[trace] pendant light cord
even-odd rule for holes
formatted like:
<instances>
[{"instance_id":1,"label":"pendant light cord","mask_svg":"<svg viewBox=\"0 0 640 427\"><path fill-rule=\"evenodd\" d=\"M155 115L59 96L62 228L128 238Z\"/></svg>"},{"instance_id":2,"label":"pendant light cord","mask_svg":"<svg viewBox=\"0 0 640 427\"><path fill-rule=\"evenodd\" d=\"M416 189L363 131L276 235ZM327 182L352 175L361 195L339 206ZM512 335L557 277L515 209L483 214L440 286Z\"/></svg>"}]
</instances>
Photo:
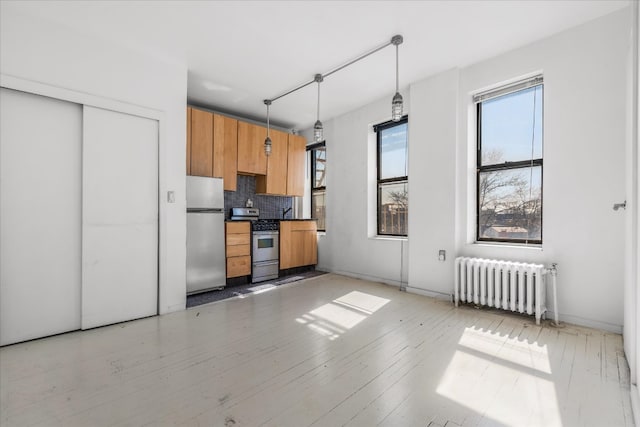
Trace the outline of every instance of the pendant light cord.
<instances>
[{"instance_id":1,"label":"pendant light cord","mask_svg":"<svg viewBox=\"0 0 640 427\"><path fill-rule=\"evenodd\" d=\"M316 82L318 83L317 90L318 90L317 103L317 119L319 122L320 112L320 81Z\"/></svg>"},{"instance_id":2,"label":"pendant light cord","mask_svg":"<svg viewBox=\"0 0 640 427\"><path fill-rule=\"evenodd\" d=\"M396 49L396 93L400 92L399 91L399 51L398 44L395 45Z\"/></svg>"},{"instance_id":3,"label":"pendant light cord","mask_svg":"<svg viewBox=\"0 0 640 427\"><path fill-rule=\"evenodd\" d=\"M270 103L271 102L267 103L267 138L271 137L270 136Z\"/></svg>"}]
</instances>

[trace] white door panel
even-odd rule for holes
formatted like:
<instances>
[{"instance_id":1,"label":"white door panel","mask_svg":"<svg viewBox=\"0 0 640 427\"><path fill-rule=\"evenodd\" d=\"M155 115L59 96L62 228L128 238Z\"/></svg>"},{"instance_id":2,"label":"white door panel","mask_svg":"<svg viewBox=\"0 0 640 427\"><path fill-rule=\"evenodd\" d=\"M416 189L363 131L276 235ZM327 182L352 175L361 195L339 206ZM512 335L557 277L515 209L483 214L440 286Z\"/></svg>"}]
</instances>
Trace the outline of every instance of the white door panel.
<instances>
[{"instance_id":1,"label":"white door panel","mask_svg":"<svg viewBox=\"0 0 640 427\"><path fill-rule=\"evenodd\" d=\"M97 108L84 106L83 156L83 179L82 320L83 329L134 319L157 314L158 276L158 121Z\"/></svg>"},{"instance_id":2,"label":"white door panel","mask_svg":"<svg viewBox=\"0 0 640 427\"><path fill-rule=\"evenodd\" d=\"M0 92L0 346L78 329L80 328L81 296L81 174L82 106L50 98L2 88Z\"/></svg>"}]
</instances>

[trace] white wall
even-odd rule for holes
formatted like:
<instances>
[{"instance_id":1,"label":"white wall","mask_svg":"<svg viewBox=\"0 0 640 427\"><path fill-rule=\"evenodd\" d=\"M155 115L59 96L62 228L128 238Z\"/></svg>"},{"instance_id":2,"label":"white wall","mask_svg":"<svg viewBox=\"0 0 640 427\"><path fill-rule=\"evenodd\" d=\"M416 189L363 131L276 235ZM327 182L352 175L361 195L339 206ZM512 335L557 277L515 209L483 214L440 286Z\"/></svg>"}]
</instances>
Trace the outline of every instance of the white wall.
<instances>
[{"instance_id":1,"label":"white wall","mask_svg":"<svg viewBox=\"0 0 640 427\"><path fill-rule=\"evenodd\" d=\"M17 12L10 3L2 2L0 13L0 73L4 76L12 76L30 81L161 111L160 128L160 183L160 290L160 313L183 309L186 301L185 268L186 215L185 210L185 147L187 71L186 67L157 60L140 52L136 52L109 42L76 32L68 28ZM169 189L176 192L176 204L166 204L166 193Z\"/></svg>"},{"instance_id":2,"label":"white wall","mask_svg":"<svg viewBox=\"0 0 640 427\"><path fill-rule=\"evenodd\" d=\"M379 100L360 109L331 120L323 121L327 153L327 203L326 233L319 236L318 244L319 252L318 269L386 283L394 285L399 285L407 280L407 244L406 239L375 237L376 180L375 157L376 143L372 128L375 124L390 120L392 93L389 97ZM409 96L403 92L406 114L409 106ZM312 140L310 132L306 130L305 135L308 140Z\"/></svg>"},{"instance_id":3,"label":"white wall","mask_svg":"<svg viewBox=\"0 0 640 427\"><path fill-rule=\"evenodd\" d=\"M453 69L411 85L411 114L409 118L409 189L409 275L408 290L435 296L446 296L451 294L454 274L453 264L456 252L455 243L455 225L456 157L458 90L459 70ZM446 258L444 262L437 259L439 250L446 250Z\"/></svg>"},{"instance_id":4,"label":"white wall","mask_svg":"<svg viewBox=\"0 0 640 427\"><path fill-rule=\"evenodd\" d=\"M451 295L453 288L453 262L456 255L465 255L559 264L559 310L561 320L620 332L623 324L623 272L625 211L612 211L612 204L625 200L625 137L629 8L461 70L450 70L411 85L406 101L410 107L409 124L409 201L408 291L433 295ZM474 244L475 199L475 131L470 93L538 72L543 72L545 81L544 133L544 243L542 248ZM370 239L371 203L375 204L375 184L375 162L368 137L369 125L389 119L389 99L383 99L325 123L327 146L327 234L319 239L319 268L397 284L400 273L400 241ZM447 261L438 261L438 249L447 250Z\"/></svg>"}]
</instances>

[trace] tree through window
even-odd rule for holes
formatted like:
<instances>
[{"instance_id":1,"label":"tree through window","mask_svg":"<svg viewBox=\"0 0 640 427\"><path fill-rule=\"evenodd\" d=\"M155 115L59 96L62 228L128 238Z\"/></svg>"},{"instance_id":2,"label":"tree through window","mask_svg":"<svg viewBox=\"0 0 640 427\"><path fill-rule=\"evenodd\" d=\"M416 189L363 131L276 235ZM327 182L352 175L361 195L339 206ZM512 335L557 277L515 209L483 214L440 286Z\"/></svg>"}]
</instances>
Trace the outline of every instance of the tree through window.
<instances>
[{"instance_id":1,"label":"tree through window","mask_svg":"<svg viewBox=\"0 0 640 427\"><path fill-rule=\"evenodd\" d=\"M321 142L308 147L311 154L311 217L317 219L317 231L326 231L326 151L325 142Z\"/></svg>"},{"instance_id":2,"label":"tree through window","mask_svg":"<svg viewBox=\"0 0 640 427\"><path fill-rule=\"evenodd\" d=\"M477 233L476 237L478 241L498 241L524 243L542 243L542 174L543 158L542 153L543 131L543 86L541 76L532 79L476 96L478 125L477 184Z\"/></svg>"},{"instance_id":3,"label":"tree through window","mask_svg":"<svg viewBox=\"0 0 640 427\"><path fill-rule=\"evenodd\" d=\"M377 235L386 235L407 236L408 204L408 178L407 174L408 134L408 116L397 122L388 122L375 126L374 130L377 134L377 159L378 163L377 172Z\"/></svg>"}]
</instances>

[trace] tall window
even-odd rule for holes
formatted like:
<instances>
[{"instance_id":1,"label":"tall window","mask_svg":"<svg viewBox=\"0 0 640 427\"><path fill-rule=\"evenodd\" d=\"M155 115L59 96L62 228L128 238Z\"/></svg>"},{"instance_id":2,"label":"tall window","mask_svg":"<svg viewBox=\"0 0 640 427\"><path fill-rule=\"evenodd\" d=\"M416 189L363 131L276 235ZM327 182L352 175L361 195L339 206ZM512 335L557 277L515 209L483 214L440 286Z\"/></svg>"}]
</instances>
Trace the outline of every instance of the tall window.
<instances>
[{"instance_id":1,"label":"tall window","mask_svg":"<svg viewBox=\"0 0 640 427\"><path fill-rule=\"evenodd\" d=\"M377 234L382 235L407 236L408 203L407 140L408 119L406 116L398 122L388 122L380 124L374 127L377 137Z\"/></svg>"},{"instance_id":2,"label":"tall window","mask_svg":"<svg viewBox=\"0 0 640 427\"><path fill-rule=\"evenodd\" d=\"M477 103L477 135L478 139L477 162L477 240L523 243L542 243L542 179L543 157L543 91L542 76L531 79L473 97Z\"/></svg>"},{"instance_id":3,"label":"tall window","mask_svg":"<svg viewBox=\"0 0 640 427\"><path fill-rule=\"evenodd\" d=\"M317 219L317 227L318 231L326 231L326 150L325 143L321 142L308 147L311 157L311 217Z\"/></svg>"}]
</instances>

